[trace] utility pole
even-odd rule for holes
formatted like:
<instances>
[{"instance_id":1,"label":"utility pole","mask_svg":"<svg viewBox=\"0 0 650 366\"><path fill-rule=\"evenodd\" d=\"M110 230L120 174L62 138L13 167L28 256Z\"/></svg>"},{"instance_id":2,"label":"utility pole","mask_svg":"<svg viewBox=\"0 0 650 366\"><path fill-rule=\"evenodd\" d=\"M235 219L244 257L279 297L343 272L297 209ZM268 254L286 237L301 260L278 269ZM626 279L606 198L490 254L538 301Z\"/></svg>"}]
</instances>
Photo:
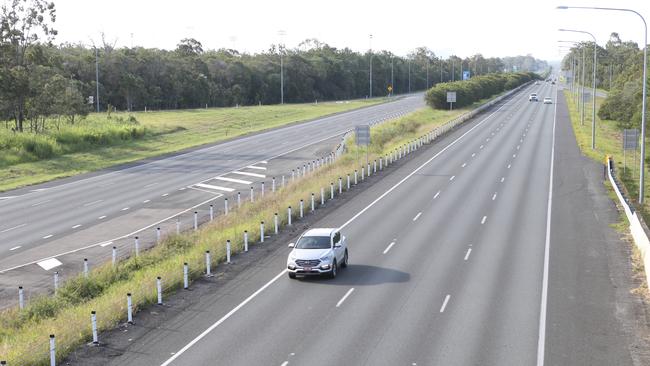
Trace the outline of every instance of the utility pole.
<instances>
[{"instance_id":1,"label":"utility pole","mask_svg":"<svg viewBox=\"0 0 650 366\"><path fill-rule=\"evenodd\" d=\"M373 57L372 50L372 34L370 34L369 37L369 46L370 44L369 51L370 55L369 56L369 98L372 98L372 55Z\"/></svg>"},{"instance_id":2,"label":"utility pole","mask_svg":"<svg viewBox=\"0 0 650 366\"><path fill-rule=\"evenodd\" d=\"M100 111L99 92L99 78L98 59L98 51L96 47L95 48L95 52L96 80L96 110L98 114Z\"/></svg>"},{"instance_id":3,"label":"utility pole","mask_svg":"<svg viewBox=\"0 0 650 366\"><path fill-rule=\"evenodd\" d=\"M427 55L426 60L426 89L429 89L429 59Z\"/></svg>"}]
</instances>

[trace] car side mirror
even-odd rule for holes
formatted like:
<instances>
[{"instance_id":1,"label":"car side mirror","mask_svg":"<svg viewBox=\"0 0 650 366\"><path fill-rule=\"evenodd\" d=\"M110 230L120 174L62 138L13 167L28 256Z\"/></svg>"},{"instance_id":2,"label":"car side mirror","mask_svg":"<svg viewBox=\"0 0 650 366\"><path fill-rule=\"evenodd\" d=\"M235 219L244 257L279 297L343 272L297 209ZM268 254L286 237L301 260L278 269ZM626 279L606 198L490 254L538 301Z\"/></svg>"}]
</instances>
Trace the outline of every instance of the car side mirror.
<instances>
[{"instance_id":1,"label":"car side mirror","mask_svg":"<svg viewBox=\"0 0 650 366\"><path fill-rule=\"evenodd\" d=\"M293 243L289 243L288 246L290 248L294 248L295 247L295 243L291 242Z\"/></svg>"},{"instance_id":2,"label":"car side mirror","mask_svg":"<svg viewBox=\"0 0 650 366\"><path fill-rule=\"evenodd\" d=\"M335 244L334 243L334 248L340 248L342 246L340 242Z\"/></svg>"}]
</instances>

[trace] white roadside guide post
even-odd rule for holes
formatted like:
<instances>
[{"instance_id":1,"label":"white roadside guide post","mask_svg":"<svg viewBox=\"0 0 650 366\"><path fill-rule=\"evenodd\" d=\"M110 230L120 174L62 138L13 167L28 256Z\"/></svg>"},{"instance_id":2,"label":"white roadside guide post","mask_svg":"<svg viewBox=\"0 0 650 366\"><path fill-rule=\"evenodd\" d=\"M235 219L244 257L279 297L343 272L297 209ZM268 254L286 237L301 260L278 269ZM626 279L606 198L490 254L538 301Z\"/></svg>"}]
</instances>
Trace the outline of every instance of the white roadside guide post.
<instances>
[{"instance_id":1,"label":"white roadside guide post","mask_svg":"<svg viewBox=\"0 0 650 366\"><path fill-rule=\"evenodd\" d=\"M156 281L157 291L157 303L158 305L162 305L163 304L162 299L162 287L161 278L162 277L158 276Z\"/></svg>"},{"instance_id":2,"label":"white roadside guide post","mask_svg":"<svg viewBox=\"0 0 650 366\"><path fill-rule=\"evenodd\" d=\"M161 239L161 229L162 228L158 227L156 229L156 237L157 243L159 243Z\"/></svg>"},{"instance_id":3,"label":"white roadside guide post","mask_svg":"<svg viewBox=\"0 0 650 366\"><path fill-rule=\"evenodd\" d=\"M250 190L250 202L253 203L254 201L254 189L251 185Z\"/></svg>"},{"instance_id":4,"label":"white roadside guide post","mask_svg":"<svg viewBox=\"0 0 650 366\"><path fill-rule=\"evenodd\" d=\"M302 219L304 216L304 203L303 199L300 199L299 208L300 218Z\"/></svg>"},{"instance_id":5,"label":"white roadside guide post","mask_svg":"<svg viewBox=\"0 0 650 366\"><path fill-rule=\"evenodd\" d=\"M132 305L132 300L131 293L127 293L127 320L128 324L134 324L133 320Z\"/></svg>"},{"instance_id":6,"label":"white roadside guide post","mask_svg":"<svg viewBox=\"0 0 650 366\"><path fill-rule=\"evenodd\" d=\"M279 230L278 225L278 212L274 213L274 234L276 234L277 235Z\"/></svg>"},{"instance_id":7,"label":"white roadside guide post","mask_svg":"<svg viewBox=\"0 0 650 366\"><path fill-rule=\"evenodd\" d=\"M194 230L196 231L198 228L198 212L196 211L194 211Z\"/></svg>"},{"instance_id":8,"label":"white roadside guide post","mask_svg":"<svg viewBox=\"0 0 650 366\"><path fill-rule=\"evenodd\" d=\"M212 204L210 204L209 209L210 217L210 221L213 221L214 217L214 208ZM225 199L226 213L227 211L227 198L225 198Z\"/></svg>"},{"instance_id":9,"label":"white roadside guide post","mask_svg":"<svg viewBox=\"0 0 650 366\"><path fill-rule=\"evenodd\" d=\"M231 262L231 244L230 240L227 240L226 245L226 261L229 265Z\"/></svg>"},{"instance_id":10,"label":"white roadside guide post","mask_svg":"<svg viewBox=\"0 0 650 366\"><path fill-rule=\"evenodd\" d=\"M315 200L314 193L311 193L311 212L314 212L315 210Z\"/></svg>"},{"instance_id":11,"label":"white roadside guide post","mask_svg":"<svg viewBox=\"0 0 650 366\"><path fill-rule=\"evenodd\" d=\"M265 191L265 182L262 181L261 184L261 197L264 197Z\"/></svg>"},{"instance_id":12,"label":"white roadside guide post","mask_svg":"<svg viewBox=\"0 0 650 366\"><path fill-rule=\"evenodd\" d=\"M96 315L96 311L92 310L94 311L91 311L91 325L93 341L93 345L98 346L99 344L98 339L97 322Z\"/></svg>"},{"instance_id":13,"label":"white roadside guide post","mask_svg":"<svg viewBox=\"0 0 650 366\"><path fill-rule=\"evenodd\" d=\"M354 175L354 185L357 185L358 183L358 172L355 168Z\"/></svg>"},{"instance_id":14,"label":"white roadside guide post","mask_svg":"<svg viewBox=\"0 0 650 366\"><path fill-rule=\"evenodd\" d=\"M237 203L239 209L241 206L241 192L238 192L237 195Z\"/></svg>"},{"instance_id":15,"label":"white roadside guide post","mask_svg":"<svg viewBox=\"0 0 650 366\"><path fill-rule=\"evenodd\" d=\"M86 258L84 258L83 269L84 278L88 278L89 271L88 264L88 259Z\"/></svg>"},{"instance_id":16,"label":"white roadside guide post","mask_svg":"<svg viewBox=\"0 0 650 366\"><path fill-rule=\"evenodd\" d=\"M325 188L321 187L321 205L324 205L325 200L324 195L324 189Z\"/></svg>"},{"instance_id":17,"label":"white roadside guide post","mask_svg":"<svg viewBox=\"0 0 650 366\"><path fill-rule=\"evenodd\" d=\"M244 237L244 252L248 252L248 234L247 230L245 230L243 235Z\"/></svg>"},{"instance_id":18,"label":"white roadside guide post","mask_svg":"<svg viewBox=\"0 0 650 366\"><path fill-rule=\"evenodd\" d=\"M291 226L292 224L292 210L291 206L288 206L287 213L288 226Z\"/></svg>"},{"instance_id":19,"label":"white roadside guide post","mask_svg":"<svg viewBox=\"0 0 650 366\"><path fill-rule=\"evenodd\" d=\"M176 222L176 234L180 234L180 217L177 217Z\"/></svg>"},{"instance_id":20,"label":"white roadside guide post","mask_svg":"<svg viewBox=\"0 0 650 366\"><path fill-rule=\"evenodd\" d=\"M330 199L334 199L334 184L335 183L331 182L330 187Z\"/></svg>"},{"instance_id":21,"label":"white roadside guide post","mask_svg":"<svg viewBox=\"0 0 650 366\"><path fill-rule=\"evenodd\" d=\"M340 176L338 179L338 190L339 196L342 192L342 179Z\"/></svg>"},{"instance_id":22,"label":"white roadside guide post","mask_svg":"<svg viewBox=\"0 0 650 366\"><path fill-rule=\"evenodd\" d=\"M260 242L263 243L264 241L264 235L265 237L264 230L264 221L261 221L260 224Z\"/></svg>"},{"instance_id":23,"label":"white roadside guide post","mask_svg":"<svg viewBox=\"0 0 650 366\"><path fill-rule=\"evenodd\" d=\"M54 334L50 334L50 366L56 366L56 351L55 336Z\"/></svg>"},{"instance_id":24,"label":"white roadside guide post","mask_svg":"<svg viewBox=\"0 0 650 366\"><path fill-rule=\"evenodd\" d=\"M59 277L59 273L60 272L56 271L54 273L54 291L56 295L58 288Z\"/></svg>"},{"instance_id":25,"label":"white roadside guide post","mask_svg":"<svg viewBox=\"0 0 650 366\"><path fill-rule=\"evenodd\" d=\"M137 236L135 236L134 241L134 246L136 258L139 254L139 237ZM158 227L157 232L157 241L160 241L160 230Z\"/></svg>"},{"instance_id":26,"label":"white roadside guide post","mask_svg":"<svg viewBox=\"0 0 650 366\"><path fill-rule=\"evenodd\" d=\"M225 198L224 201L224 211L225 215L228 215L229 211L229 203L228 198ZM211 213L211 221L213 220L212 211Z\"/></svg>"},{"instance_id":27,"label":"white roadside guide post","mask_svg":"<svg viewBox=\"0 0 650 366\"><path fill-rule=\"evenodd\" d=\"M189 278L188 273L189 271L187 262L184 262L183 267L183 273L184 289L188 289L189 287Z\"/></svg>"},{"instance_id":28,"label":"white roadside guide post","mask_svg":"<svg viewBox=\"0 0 650 366\"><path fill-rule=\"evenodd\" d=\"M206 250L205 255L206 273L206 277L211 277L211 258L210 251L208 250Z\"/></svg>"},{"instance_id":29,"label":"white roadside guide post","mask_svg":"<svg viewBox=\"0 0 650 366\"><path fill-rule=\"evenodd\" d=\"M272 192L275 192L276 188L276 178L274 177L272 177Z\"/></svg>"},{"instance_id":30,"label":"white roadside guide post","mask_svg":"<svg viewBox=\"0 0 650 366\"><path fill-rule=\"evenodd\" d=\"M19 286L19 309L24 309L24 294L23 287L21 286Z\"/></svg>"}]
</instances>

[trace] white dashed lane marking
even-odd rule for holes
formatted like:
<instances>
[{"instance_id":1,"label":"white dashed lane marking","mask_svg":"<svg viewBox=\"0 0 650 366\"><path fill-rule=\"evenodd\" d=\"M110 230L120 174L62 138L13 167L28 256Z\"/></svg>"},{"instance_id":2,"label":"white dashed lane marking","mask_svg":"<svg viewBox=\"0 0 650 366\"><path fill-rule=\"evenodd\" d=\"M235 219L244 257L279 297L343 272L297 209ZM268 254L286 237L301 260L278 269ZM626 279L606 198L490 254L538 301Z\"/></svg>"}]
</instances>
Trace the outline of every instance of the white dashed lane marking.
<instances>
[{"instance_id":1,"label":"white dashed lane marking","mask_svg":"<svg viewBox=\"0 0 650 366\"><path fill-rule=\"evenodd\" d=\"M487 217L488 216L484 216L481 221L481 224L485 224Z\"/></svg>"},{"instance_id":2,"label":"white dashed lane marking","mask_svg":"<svg viewBox=\"0 0 650 366\"><path fill-rule=\"evenodd\" d=\"M440 309L440 313L442 313L444 312L447 305L450 299L450 294L446 295L446 296Z\"/></svg>"}]
</instances>

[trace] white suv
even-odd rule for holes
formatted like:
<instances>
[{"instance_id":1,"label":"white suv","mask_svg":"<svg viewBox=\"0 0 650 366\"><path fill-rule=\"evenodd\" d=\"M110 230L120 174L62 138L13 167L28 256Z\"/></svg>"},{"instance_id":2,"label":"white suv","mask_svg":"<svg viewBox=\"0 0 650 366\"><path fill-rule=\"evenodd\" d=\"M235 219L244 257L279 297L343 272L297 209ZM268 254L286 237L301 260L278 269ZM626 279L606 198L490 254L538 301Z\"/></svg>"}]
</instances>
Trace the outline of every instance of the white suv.
<instances>
[{"instance_id":1,"label":"white suv","mask_svg":"<svg viewBox=\"0 0 650 366\"><path fill-rule=\"evenodd\" d=\"M295 279L297 275L319 275L326 274L332 278L336 277L339 266L342 268L347 267L348 261L348 252L346 238L340 233L339 229L333 228L320 228L308 230L300 236L296 243L290 243L288 247L293 248L287 259L288 276Z\"/></svg>"},{"instance_id":2,"label":"white suv","mask_svg":"<svg viewBox=\"0 0 650 366\"><path fill-rule=\"evenodd\" d=\"M531 93L529 97L529 101L533 101L537 102L539 100L538 97L536 93Z\"/></svg>"}]
</instances>

